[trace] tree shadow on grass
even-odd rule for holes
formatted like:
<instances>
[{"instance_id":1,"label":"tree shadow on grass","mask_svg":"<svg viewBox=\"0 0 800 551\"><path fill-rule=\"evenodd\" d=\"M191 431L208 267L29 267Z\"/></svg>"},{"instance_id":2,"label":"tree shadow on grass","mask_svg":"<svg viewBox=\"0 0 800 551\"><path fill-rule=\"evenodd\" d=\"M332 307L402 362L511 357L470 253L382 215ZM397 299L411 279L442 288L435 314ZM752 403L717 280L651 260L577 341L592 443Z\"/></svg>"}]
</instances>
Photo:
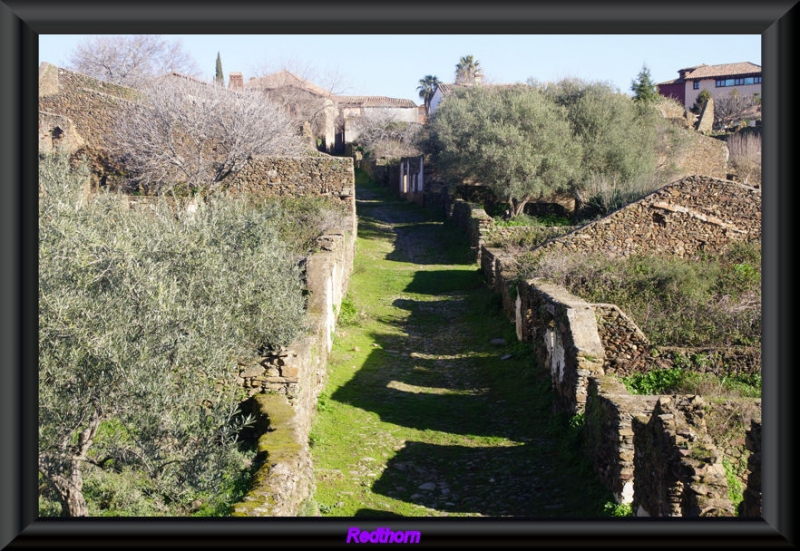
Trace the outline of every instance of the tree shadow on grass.
<instances>
[{"instance_id":1,"label":"tree shadow on grass","mask_svg":"<svg viewBox=\"0 0 800 551\"><path fill-rule=\"evenodd\" d=\"M439 511L454 513L470 513L493 517L538 518L567 518L600 516L601 499L593 502L583 494L567 492L558 487L560 480L553 476L552 452L532 442L508 447L472 447L453 445L438 445L409 441L388 463L381 477L374 483L372 490L377 493Z\"/></svg>"}]
</instances>

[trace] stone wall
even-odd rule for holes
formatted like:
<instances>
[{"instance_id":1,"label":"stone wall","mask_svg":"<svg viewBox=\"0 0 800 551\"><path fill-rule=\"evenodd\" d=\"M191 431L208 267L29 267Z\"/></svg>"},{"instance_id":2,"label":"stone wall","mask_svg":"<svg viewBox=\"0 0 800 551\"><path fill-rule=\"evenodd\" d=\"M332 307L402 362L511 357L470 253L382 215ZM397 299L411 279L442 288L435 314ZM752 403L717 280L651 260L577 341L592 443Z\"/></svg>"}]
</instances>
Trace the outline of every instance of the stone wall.
<instances>
[{"instance_id":1,"label":"stone wall","mask_svg":"<svg viewBox=\"0 0 800 551\"><path fill-rule=\"evenodd\" d=\"M39 130L38 149L40 153L51 153L56 152L68 154L73 154L86 145L85 141L77 131L73 122L66 116L39 111Z\"/></svg>"},{"instance_id":2,"label":"stone wall","mask_svg":"<svg viewBox=\"0 0 800 551\"><path fill-rule=\"evenodd\" d=\"M286 158L257 156L251 159L233 178L228 185L231 190L238 193L246 193L252 196L298 196L319 195L335 197L345 202L352 216L352 226L348 227L348 231L355 231L357 221L355 215L355 191L353 158L335 157L320 153L312 156Z\"/></svg>"},{"instance_id":3,"label":"stone wall","mask_svg":"<svg viewBox=\"0 0 800 551\"><path fill-rule=\"evenodd\" d=\"M727 483L721 455L706 431L704 402L699 396L675 396L671 397L660 397L651 415L638 417L633 420L634 443L634 470L636 474L636 485L633 497L633 508L636 516L671 517L735 517L735 510L729 498Z\"/></svg>"},{"instance_id":4,"label":"stone wall","mask_svg":"<svg viewBox=\"0 0 800 551\"><path fill-rule=\"evenodd\" d=\"M603 347L598 334L594 312L590 305L581 299L570 294L563 288L537 279L517 282L519 317L526 327L521 333L531 336L534 352L540 365L549 371L557 396L559 410L574 414L582 412L585 405L589 378L603 375L602 367L604 359Z\"/></svg>"},{"instance_id":5,"label":"stone wall","mask_svg":"<svg viewBox=\"0 0 800 551\"><path fill-rule=\"evenodd\" d=\"M713 131L714 116L714 101L713 97L709 97L700 114L698 119L696 128L698 132L707 133Z\"/></svg>"},{"instance_id":6,"label":"stone wall","mask_svg":"<svg viewBox=\"0 0 800 551\"><path fill-rule=\"evenodd\" d=\"M704 176L690 176L666 186L641 199L601 219L586 225L562 237L548 242L537 249L537 254L598 254L610 256L620 256L642 253L675 256L683 258L698 258L703 254L714 254L733 241L761 241L761 190L733 182Z\"/></svg>"},{"instance_id":7,"label":"stone wall","mask_svg":"<svg viewBox=\"0 0 800 551\"><path fill-rule=\"evenodd\" d=\"M43 62L39 69L39 111L50 116L59 116L68 119L68 128L60 127L68 132L63 138L72 139L93 149L106 147L105 138L113 127L121 109L140 97L139 92L133 89L105 82ZM51 134L54 129L41 125L51 123L53 119L40 117L39 136Z\"/></svg>"},{"instance_id":8,"label":"stone wall","mask_svg":"<svg viewBox=\"0 0 800 551\"><path fill-rule=\"evenodd\" d=\"M727 178L729 153L725 142L717 138L693 132L689 134L689 144L675 161L675 169L678 174L685 175L692 175L699 174L722 179Z\"/></svg>"},{"instance_id":9,"label":"stone wall","mask_svg":"<svg viewBox=\"0 0 800 551\"><path fill-rule=\"evenodd\" d=\"M590 378L585 409L584 449L591 460L601 481L613 494L618 503L630 504L633 500L634 490L634 447L632 422L636 416L648 416L652 413L659 396L636 396L630 394L618 378L609 376Z\"/></svg>"},{"instance_id":10,"label":"stone wall","mask_svg":"<svg viewBox=\"0 0 800 551\"><path fill-rule=\"evenodd\" d=\"M726 347L722 348L706 347L681 347L653 346L632 319L614 304L593 304L598 320L598 330L606 352L606 359L603 367L606 373L624 377L637 373L645 373L654 369L664 369L681 368L700 373L712 373L718 377L761 374L761 349L754 347Z\"/></svg>"},{"instance_id":11,"label":"stone wall","mask_svg":"<svg viewBox=\"0 0 800 551\"><path fill-rule=\"evenodd\" d=\"M626 376L634 372L640 372L645 370L647 365L646 360L649 356L650 350L650 344L647 338L638 327L620 308L613 304L593 304L597 316L599 336L607 353L603 367L605 373Z\"/></svg>"},{"instance_id":12,"label":"stone wall","mask_svg":"<svg viewBox=\"0 0 800 551\"><path fill-rule=\"evenodd\" d=\"M250 491L234 508L233 516L296 516L303 502L311 498L315 489L313 466L308 441L317 401L327 381L327 359L333 343L333 334L340 306L347 289L355 255L355 234L345 229L340 233L323 236L318 240L321 250L306 260L306 279L309 296L307 308L312 321L312 333L285 348L273 351L262 357L240 361L238 383L247 389L251 397L247 408L261 420L258 438L258 460L262 465L254 478Z\"/></svg>"}]
</instances>

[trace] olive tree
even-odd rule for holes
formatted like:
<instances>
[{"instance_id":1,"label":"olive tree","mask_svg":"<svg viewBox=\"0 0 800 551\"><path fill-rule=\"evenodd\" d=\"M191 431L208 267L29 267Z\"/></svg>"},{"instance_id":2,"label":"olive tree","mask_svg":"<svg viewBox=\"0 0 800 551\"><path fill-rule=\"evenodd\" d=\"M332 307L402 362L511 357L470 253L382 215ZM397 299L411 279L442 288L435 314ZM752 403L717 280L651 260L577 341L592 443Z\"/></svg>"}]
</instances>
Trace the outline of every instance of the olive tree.
<instances>
[{"instance_id":1,"label":"olive tree","mask_svg":"<svg viewBox=\"0 0 800 551\"><path fill-rule=\"evenodd\" d=\"M567 79L543 88L547 96L557 104L564 107L576 140L583 146L579 170L575 173L571 188L576 200L576 209L591 199L605 212L625 201L625 196L649 184L656 170L657 125L658 119L654 109L645 105L637 105L630 97L619 92L610 84L599 82L588 82L577 79Z\"/></svg>"},{"instance_id":2,"label":"olive tree","mask_svg":"<svg viewBox=\"0 0 800 551\"><path fill-rule=\"evenodd\" d=\"M210 192L216 190L224 179L240 170L249 158L256 155L297 155L305 151L298 132L287 114L261 94L247 91L234 91L180 76L167 76L158 79L141 88L146 97L142 103L132 103L120 116L110 138L112 151L121 159L139 185L148 190L161 191L184 187L193 192Z\"/></svg>"},{"instance_id":3,"label":"olive tree","mask_svg":"<svg viewBox=\"0 0 800 551\"><path fill-rule=\"evenodd\" d=\"M527 202L566 189L580 161L581 149L574 139L564 108L558 106L536 88L524 85L510 87L478 86L460 90L443 101L430 120L426 145L433 154L438 167L455 179L472 179L488 186L500 197L506 201L513 216L521 214Z\"/></svg>"},{"instance_id":4,"label":"olive tree","mask_svg":"<svg viewBox=\"0 0 800 551\"><path fill-rule=\"evenodd\" d=\"M175 209L161 197L150 208L130 209L128 200L106 192L87 197L82 190L86 174L71 174L66 158L40 162L39 245L39 472L44 491L61 501L65 516L86 516L91 511L84 494L86 477L133 481L141 497L138 510L151 514L185 510L195 500L225 500L218 495L245 466L245 457L237 450L236 435L247 420L237 412L242 390L235 384L238 360L293 341L306 329L302 277L295 258L280 238L272 221L279 213L246 205L244 200L216 199L191 215Z\"/></svg>"}]
</instances>

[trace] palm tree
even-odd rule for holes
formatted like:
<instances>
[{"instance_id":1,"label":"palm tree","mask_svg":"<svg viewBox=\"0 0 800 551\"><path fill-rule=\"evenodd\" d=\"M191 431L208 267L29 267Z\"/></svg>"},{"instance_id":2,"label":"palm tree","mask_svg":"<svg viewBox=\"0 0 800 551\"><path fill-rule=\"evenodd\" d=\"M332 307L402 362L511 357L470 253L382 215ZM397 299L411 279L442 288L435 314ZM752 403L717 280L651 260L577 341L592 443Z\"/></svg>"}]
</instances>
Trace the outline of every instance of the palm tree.
<instances>
[{"instance_id":1,"label":"palm tree","mask_svg":"<svg viewBox=\"0 0 800 551\"><path fill-rule=\"evenodd\" d=\"M472 55L468 55L461 58L459 62L456 66L456 70L455 83L460 84L471 84L482 77L482 69L480 68L480 64Z\"/></svg>"},{"instance_id":2,"label":"palm tree","mask_svg":"<svg viewBox=\"0 0 800 551\"><path fill-rule=\"evenodd\" d=\"M417 89L419 92L419 97L423 99L426 111L429 115L431 101L434 93L437 87L440 83L438 77L431 75L426 75L424 78L419 80L419 85Z\"/></svg>"}]
</instances>

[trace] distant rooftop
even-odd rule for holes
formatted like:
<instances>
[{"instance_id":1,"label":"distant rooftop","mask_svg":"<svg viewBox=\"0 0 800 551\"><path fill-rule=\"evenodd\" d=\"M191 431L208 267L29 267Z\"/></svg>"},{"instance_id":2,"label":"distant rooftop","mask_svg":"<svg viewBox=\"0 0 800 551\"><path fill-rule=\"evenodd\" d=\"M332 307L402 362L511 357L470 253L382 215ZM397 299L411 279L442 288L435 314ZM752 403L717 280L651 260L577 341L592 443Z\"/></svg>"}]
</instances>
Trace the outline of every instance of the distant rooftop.
<instances>
[{"instance_id":1,"label":"distant rooftop","mask_svg":"<svg viewBox=\"0 0 800 551\"><path fill-rule=\"evenodd\" d=\"M290 86L300 88L315 94L326 97L331 97L334 95L329 91L319 86L286 70L283 70L278 72L256 78L252 78L244 84L245 88L250 88L257 87L271 89Z\"/></svg>"},{"instance_id":2,"label":"distant rooftop","mask_svg":"<svg viewBox=\"0 0 800 551\"><path fill-rule=\"evenodd\" d=\"M335 98L338 104L343 106L364 107L390 107L413 108L419 107L413 101L405 99L387 97L383 96L339 96Z\"/></svg>"},{"instance_id":3,"label":"distant rooftop","mask_svg":"<svg viewBox=\"0 0 800 551\"><path fill-rule=\"evenodd\" d=\"M752 74L761 74L761 66L748 62L735 63L715 65L703 65L699 66L693 70L686 72L685 79L690 80L705 78L712 78L734 76Z\"/></svg>"},{"instance_id":4,"label":"distant rooftop","mask_svg":"<svg viewBox=\"0 0 800 551\"><path fill-rule=\"evenodd\" d=\"M678 84L687 80L693 80L710 78L731 77L736 76L761 74L762 70L760 65L757 65L750 62L739 62L735 63L712 65L701 64L696 66L679 69L678 72L680 76L678 78L658 83L660 85Z\"/></svg>"}]
</instances>

